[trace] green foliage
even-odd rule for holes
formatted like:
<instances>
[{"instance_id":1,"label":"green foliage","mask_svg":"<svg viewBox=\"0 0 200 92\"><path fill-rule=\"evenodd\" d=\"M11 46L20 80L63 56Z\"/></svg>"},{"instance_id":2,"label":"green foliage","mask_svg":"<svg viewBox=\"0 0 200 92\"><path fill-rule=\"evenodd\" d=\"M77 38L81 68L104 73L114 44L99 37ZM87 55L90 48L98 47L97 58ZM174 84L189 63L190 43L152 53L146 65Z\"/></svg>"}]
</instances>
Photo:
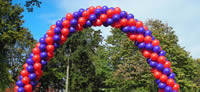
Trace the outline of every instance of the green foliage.
<instances>
[{"instance_id":1,"label":"green foliage","mask_svg":"<svg viewBox=\"0 0 200 92\"><path fill-rule=\"evenodd\" d=\"M0 48L0 72L1 76L0 77L0 90L4 90L4 89L9 87L13 87L14 86L10 84L14 83L17 79L18 74L19 76L19 70L21 70L22 62L23 64L25 60L28 53L30 53L30 49L34 43L34 40L31 34L26 28L22 27L23 22L21 13L23 12L23 8L17 5L13 5L11 4L11 0L0 0L0 22Z\"/></svg>"}]
</instances>

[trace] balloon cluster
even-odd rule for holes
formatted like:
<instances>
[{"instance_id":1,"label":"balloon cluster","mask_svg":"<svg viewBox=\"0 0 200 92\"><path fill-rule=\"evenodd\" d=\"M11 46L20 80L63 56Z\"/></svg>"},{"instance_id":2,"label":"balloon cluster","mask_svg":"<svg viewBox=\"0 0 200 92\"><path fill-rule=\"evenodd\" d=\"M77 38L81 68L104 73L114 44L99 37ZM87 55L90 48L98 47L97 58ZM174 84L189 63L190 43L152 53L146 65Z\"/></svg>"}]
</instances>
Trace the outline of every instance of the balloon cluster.
<instances>
[{"instance_id":1,"label":"balloon cluster","mask_svg":"<svg viewBox=\"0 0 200 92\"><path fill-rule=\"evenodd\" d=\"M43 70L46 65L51 58L53 58L55 50L66 41L68 37L69 37L74 33L80 31L84 28L87 28L92 26L99 26L103 25L107 27L107 26L111 26L116 28L120 28L124 33L126 33L130 40L135 41L135 45L139 48L143 55L147 60L148 64L152 67L151 71L156 79L156 83L157 83L159 88L159 92L179 92L179 86L176 82L174 78L175 78L175 74L170 67L171 67L171 63L167 60L165 56L166 52L159 46L160 42L152 36L152 32L148 28L148 27L143 25L143 22L136 19L134 19L134 15L122 10L118 7L112 8L114 7L100 6L95 7L91 6L90 8L84 9L82 8L72 14L73 13L68 13L65 17L57 21L56 25L52 25L45 35L41 37L39 41L36 45L32 50L32 52L26 62L23 66L23 70L20 73L19 79L16 83L15 90L17 92L32 92L38 83L38 81L43 74Z\"/></svg>"}]
</instances>

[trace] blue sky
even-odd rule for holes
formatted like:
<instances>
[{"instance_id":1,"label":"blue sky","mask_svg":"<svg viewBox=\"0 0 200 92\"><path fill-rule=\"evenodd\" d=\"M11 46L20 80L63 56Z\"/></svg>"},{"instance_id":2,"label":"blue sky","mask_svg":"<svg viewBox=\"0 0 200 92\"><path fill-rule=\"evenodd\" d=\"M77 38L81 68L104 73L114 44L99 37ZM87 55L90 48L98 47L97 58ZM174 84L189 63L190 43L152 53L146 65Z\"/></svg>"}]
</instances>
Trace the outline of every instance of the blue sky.
<instances>
[{"instance_id":1,"label":"blue sky","mask_svg":"<svg viewBox=\"0 0 200 92\"><path fill-rule=\"evenodd\" d=\"M45 34L48 29L49 29L50 25L55 24L56 20L60 19L65 16L66 13L76 11L81 8L86 8L90 6L94 6L101 5L101 6L106 5L110 7L115 7L117 6L124 10L125 10L130 13L133 13L135 17L136 18L140 20L145 21L151 18L155 19L159 19L166 23L168 23L168 25L173 27L176 33L176 34L179 38L179 43L183 48L184 46L187 51L191 52L191 56L194 58L200 58L200 40L199 42L200 36L200 29L197 27L200 27L200 0L40 0L43 2L41 6L41 8L36 8L35 7L34 12L30 13L25 12L23 13L25 22L24 26L28 28L33 34L34 38L38 39ZM109 28L100 27L95 29L103 29L102 33L105 37L110 34L109 32ZM20 0L15 1L20 3Z\"/></svg>"}]
</instances>

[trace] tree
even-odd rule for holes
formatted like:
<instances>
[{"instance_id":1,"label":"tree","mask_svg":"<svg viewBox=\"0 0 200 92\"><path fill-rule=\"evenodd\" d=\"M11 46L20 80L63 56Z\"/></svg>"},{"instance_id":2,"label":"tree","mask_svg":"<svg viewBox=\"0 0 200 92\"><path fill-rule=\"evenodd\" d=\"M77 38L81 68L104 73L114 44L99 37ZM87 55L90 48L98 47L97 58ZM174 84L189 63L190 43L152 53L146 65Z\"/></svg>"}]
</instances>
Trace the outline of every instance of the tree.
<instances>
[{"instance_id":1,"label":"tree","mask_svg":"<svg viewBox=\"0 0 200 92\"><path fill-rule=\"evenodd\" d=\"M46 71L47 71L41 79L40 81L41 83L40 90L45 90L49 88L53 88L55 89L62 90L65 86L66 76L66 69L68 58L69 60L70 67L69 80L69 90L73 92L88 92L98 91L100 87L98 87L99 85L98 78L100 78L96 76L96 71L95 64L92 57L96 54L96 50L102 40L102 36L100 35L100 31L93 31L95 30L88 28L90 29L85 29L81 32L77 32L77 33L72 35L65 44L58 49L54 59L52 59L45 70Z\"/></svg>"},{"instance_id":2,"label":"tree","mask_svg":"<svg viewBox=\"0 0 200 92\"><path fill-rule=\"evenodd\" d=\"M22 18L24 17L20 14L23 12L23 8L22 8L18 5L12 5L11 0L0 0L0 14L1 19L0 28L0 53L0 67L1 67L0 71L1 75L0 86L0 90L3 90L8 87L11 82L15 82L21 66L25 59L29 51L29 50L34 42L34 40L31 34L26 28L22 27L23 22Z\"/></svg>"},{"instance_id":3,"label":"tree","mask_svg":"<svg viewBox=\"0 0 200 92\"><path fill-rule=\"evenodd\" d=\"M106 80L106 84L112 87L108 90L121 91L135 92L139 91L148 92L150 91L153 92L157 91L157 87L154 82L154 80L155 80L150 72L150 68L147 64L145 59L144 59L140 53L140 52L128 38L118 29L112 29L112 35L107 38L106 40L107 44L106 46L107 50L109 53L107 57L109 57L110 65L113 71L112 76ZM197 66L194 62L194 61L191 57L188 52L183 49L178 43L178 38L175 34L175 32L172 27L170 27L166 24L163 23L159 20L149 20L145 23L153 33L153 36L160 41L162 49L166 51L167 55L166 56L168 60L172 62L172 68L176 74L176 79L178 84L179 83L182 90L180 91L194 91L199 89L199 88L193 79L197 76L196 78L200 78L197 72Z\"/></svg>"}]
</instances>

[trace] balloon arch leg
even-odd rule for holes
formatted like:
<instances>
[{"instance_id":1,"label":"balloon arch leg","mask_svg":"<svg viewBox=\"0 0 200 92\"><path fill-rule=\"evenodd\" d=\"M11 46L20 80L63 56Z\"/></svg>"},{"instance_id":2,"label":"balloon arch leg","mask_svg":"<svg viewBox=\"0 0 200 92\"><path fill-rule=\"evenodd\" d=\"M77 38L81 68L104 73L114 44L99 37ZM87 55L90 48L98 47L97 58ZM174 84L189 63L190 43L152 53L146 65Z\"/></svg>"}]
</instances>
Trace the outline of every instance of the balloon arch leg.
<instances>
[{"instance_id":1,"label":"balloon arch leg","mask_svg":"<svg viewBox=\"0 0 200 92\"><path fill-rule=\"evenodd\" d=\"M171 63L167 60L165 56L166 52L159 46L160 42L152 36L151 32L146 25L144 26L142 21L135 19L133 14L127 12L122 10L118 7L112 8L114 7L100 6L94 7L92 6L86 9L81 8L79 11L73 13L69 13L62 19L57 21L55 25L51 25L50 29L46 32L48 33L44 35L45 36L40 38L39 42L36 45L32 50L32 52L24 65L23 64L24 69L20 73L19 79L16 83L15 90L17 92L32 92L37 84L38 80L39 80L43 73L42 68L46 66L48 61L54 56L54 51L67 40L67 38L74 34L75 32L82 31L83 28L87 28L93 26L99 26L103 25L107 27L107 26L111 26L116 28L120 28L124 33L126 33L130 40L135 41L135 45L140 49L143 55L147 60L148 64L152 67L151 71L156 79L156 83L157 83L159 88L159 92L179 92L179 86L175 80L175 74L170 67L171 67Z\"/></svg>"}]
</instances>

